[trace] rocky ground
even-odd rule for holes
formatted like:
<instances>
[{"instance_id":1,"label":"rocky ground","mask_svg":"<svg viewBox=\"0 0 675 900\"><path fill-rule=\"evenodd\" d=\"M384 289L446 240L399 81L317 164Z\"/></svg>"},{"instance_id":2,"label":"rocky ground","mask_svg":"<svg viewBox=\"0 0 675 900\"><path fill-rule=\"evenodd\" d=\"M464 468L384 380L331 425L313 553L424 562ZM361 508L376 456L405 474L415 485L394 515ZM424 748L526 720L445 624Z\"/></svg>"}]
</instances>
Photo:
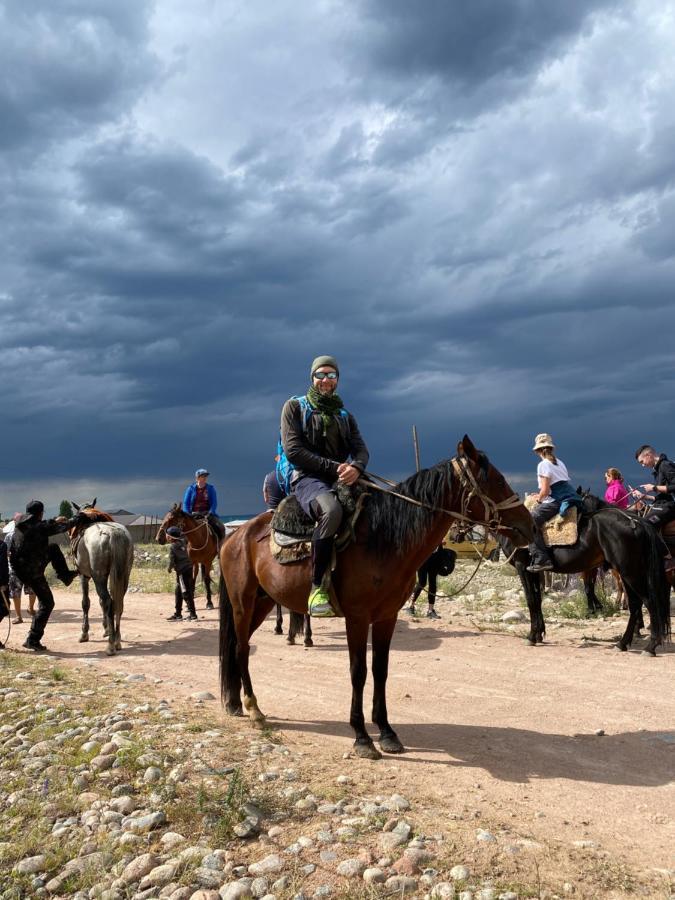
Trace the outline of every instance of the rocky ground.
<instances>
[{"instance_id":1,"label":"rocky ground","mask_svg":"<svg viewBox=\"0 0 675 900\"><path fill-rule=\"evenodd\" d=\"M348 728L340 725L348 698L341 622L317 625L313 650L289 647L265 625L257 637L253 663L259 699L283 717L267 730L257 733L244 721L224 717L216 700L215 613L203 613L195 626L166 623L171 597L154 595L127 601L124 653L108 660L101 640L78 646L77 594L62 592L45 640L54 654L47 657L9 650L0 657L0 897L209 900L221 898L408 897L480 899L675 897L670 800L675 776L670 733L656 730L672 726L672 691L646 715L645 684L665 690L672 653L640 669L639 654L600 655L623 625L609 601L601 619L579 619L578 584L555 592L546 603L549 632L560 636L546 648L525 651L518 638L526 629L519 585L508 569L484 568L464 587L475 566L464 561L443 588L458 599L439 600L440 622L405 616L394 648L390 694L397 721L414 722L401 732L412 751L374 764L350 757ZM609 702L598 712L596 692L583 710L571 686L600 672L620 687L599 686ZM532 666L538 666L537 697L529 697ZM649 728L630 731L631 708ZM447 638L450 653L434 656ZM565 679L573 666L579 667L578 678ZM283 663L284 679L271 674ZM420 687L434 683L431 697Z\"/></svg>"}]
</instances>

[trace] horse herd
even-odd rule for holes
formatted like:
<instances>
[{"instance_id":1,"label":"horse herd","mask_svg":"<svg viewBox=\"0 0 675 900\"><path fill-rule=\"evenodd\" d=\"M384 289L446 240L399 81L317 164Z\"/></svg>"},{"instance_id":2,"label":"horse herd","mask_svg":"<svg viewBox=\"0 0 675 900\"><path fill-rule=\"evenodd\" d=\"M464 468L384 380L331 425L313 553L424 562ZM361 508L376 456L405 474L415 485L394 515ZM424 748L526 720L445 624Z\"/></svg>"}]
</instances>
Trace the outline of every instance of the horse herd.
<instances>
[{"instance_id":1,"label":"horse herd","mask_svg":"<svg viewBox=\"0 0 675 900\"><path fill-rule=\"evenodd\" d=\"M484 526L495 534L522 582L530 615L529 644L542 644L545 633L540 575L527 572L529 557L527 546L533 536L533 522L525 506L490 460L466 436L458 443L456 456L415 474L391 491L368 492L363 514L354 527L353 539L340 554L331 582L345 620L352 690L350 717L356 755L370 759L381 756L366 729L363 700L367 669L366 650L369 632L372 638L373 722L378 728L380 750L398 754L404 749L387 716L386 691L390 646L398 613L410 595L417 570L442 541L452 523ZM297 631L299 618L307 612L309 560L280 565L270 552L271 511L267 511L248 521L218 545L206 522L192 517L175 505L162 521L156 540L162 543L169 525L181 526L193 564L202 567L209 605L211 601L210 566L219 551L220 570L219 649L221 692L227 713L242 716L245 708L254 724L261 726L266 720L258 705L249 670L250 638L277 604L298 615L293 626ZM617 646L624 651L631 645L644 603L650 616L648 641L643 652L652 656L670 636L670 589L663 566L663 546L655 530L636 515L590 500L580 522L578 542L573 546L551 548L555 572L581 574L606 565L619 573L627 595L629 614L627 627ZM75 560L83 576L83 641L88 639L88 579L92 577L103 609L110 655L121 648L119 625L133 557L132 541L127 531L95 508L95 502L82 508L93 520L74 545Z\"/></svg>"}]
</instances>

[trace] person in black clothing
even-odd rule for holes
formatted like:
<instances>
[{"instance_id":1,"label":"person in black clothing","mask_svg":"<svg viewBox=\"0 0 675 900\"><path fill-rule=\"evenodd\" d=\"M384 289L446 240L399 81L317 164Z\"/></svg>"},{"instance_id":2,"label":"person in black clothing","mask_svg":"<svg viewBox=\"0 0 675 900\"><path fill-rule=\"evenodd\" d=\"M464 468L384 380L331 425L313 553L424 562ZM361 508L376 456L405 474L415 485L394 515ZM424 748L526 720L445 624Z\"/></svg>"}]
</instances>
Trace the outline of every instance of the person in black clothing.
<instances>
[{"instance_id":1,"label":"person in black clothing","mask_svg":"<svg viewBox=\"0 0 675 900\"><path fill-rule=\"evenodd\" d=\"M38 651L47 649L40 642L54 606L54 597L43 573L50 562L59 578L67 587L79 573L75 570L70 570L58 545L49 543L49 537L66 531L90 519L81 513L70 519L63 518L43 520L44 506L41 501L31 500L26 507L26 512L17 520L10 551L11 566L18 578L35 593L38 599L38 607L27 638L23 645L25 648Z\"/></svg>"},{"instance_id":2,"label":"person in black clothing","mask_svg":"<svg viewBox=\"0 0 675 900\"><path fill-rule=\"evenodd\" d=\"M189 614L188 619L193 621L198 619L194 601L194 588L193 565L189 558L186 541L180 529L176 526L169 527L166 533L171 543L168 571L175 571L176 575L175 598L175 613L167 619L170 621L182 621L182 609L184 600Z\"/></svg>"},{"instance_id":3,"label":"person in black clothing","mask_svg":"<svg viewBox=\"0 0 675 900\"><path fill-rule=\"evenodd\" d=\"M341 523L343 512L334 490L337 481L350 486L357 481L367 466L369 454L354 417L345 410L337 391L340 367L332 356L320 356L313 361L310 371L311 385L304 398L290 398L284 405L281 416L281 441L285 455L294 468L291 480L291 489L303 509L316 523L312 544L312 584L307 607L311 615L328 617L334 615L323 580L331 562L334 538Z\"/></svg>"},{"instance_id":4,"label":"person in black clothing","mask_svg":"<svg viewBox=\"0 0 675 900\"><path fill-rule=\"evenodd\" d=\"M0 540L0 622L10 613L9 596L9 570L7 546L4 540ZM4 648L4 644L0 641L0 650Z\"/></svg>"},{"instance_id":5,"label":"person in black clothing","mask_svg":"<svg viewBox=\"0 0 675 900\"><path fill-rule=\"evenodd\" d=\"M456 554L451 550L440 545L422 565L417 573L417 581L410 604L407 610L409 614L414 615L416 601L428 583L428 609L426 614L428 618L436 619L441 618L435 609L438 576L448 576L455 570Z\"/></svg>"},{"instance_id":6,"label":"person in black clothing","mask_svg":"<svg viewBox=\"0 0 675 900\"><path fill-rule=\"evenodd\" d=\"M266 505L267 509L271 510L276 508L286 496L278 481L276 471L274 470L266 474L263 483L263 499Z\"/></svg>"},{"instance_id":7,"label":"person in black clothing","mask_svg":"<svg viewBox=\"0 0 675 900\"><path fill-rule=\"evenodd\" d=\"M655 499L650 510L646 516L646 520L658 528L675 519L675 464L664 454L659 454L649 445L642 445L635 453L636 460L644 467L652 468L653 482L641 485L642 490L649 494L653 494ZM637 492L632 492L639 497L645 496Z\"/></svg>"}]
</instances>

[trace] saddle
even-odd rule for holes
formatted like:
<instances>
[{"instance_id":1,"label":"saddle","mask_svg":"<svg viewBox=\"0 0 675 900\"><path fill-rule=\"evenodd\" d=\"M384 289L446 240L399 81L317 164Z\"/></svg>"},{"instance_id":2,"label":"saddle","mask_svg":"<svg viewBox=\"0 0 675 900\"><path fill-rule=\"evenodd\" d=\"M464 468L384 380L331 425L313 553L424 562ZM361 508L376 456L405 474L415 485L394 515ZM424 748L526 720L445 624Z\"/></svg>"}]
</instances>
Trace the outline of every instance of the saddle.
<instances>
[{"instance_id":1,"label":"saddle","mask_svg":"<svg viewBox=\"0 0 675 900\"><path fill-rule=\"evenodd\" d=\"M272 518L270 534L270 550L274 559L282 565L300 561L311 556L311 541L315 526L313 519L305 513L295 496L292 494L281 502L275 510ZM367 495L366 489L360 485L352 490L349 486L339 484L336 489L336 493L345 513L342 526L335 539L335 552L341 552L355 539L354 527L362 509ZM335 567L335 554L331 570Z\"/></svg>"},{"instance_id":2,"label":"saddle","mask_svg":"<svg viewBox=\"0 0 675 900\"><path fill-rule=\"evenodd\" d=\"M547 547L556 546L570 546L576 544L578 537L578 511L576 506L571 506L562 518L558 515L541 525L541 531L544 543ZM538 504L533 496L527 496L524 502L525 507L531 511Z\"/></svg>"}]
</instances>

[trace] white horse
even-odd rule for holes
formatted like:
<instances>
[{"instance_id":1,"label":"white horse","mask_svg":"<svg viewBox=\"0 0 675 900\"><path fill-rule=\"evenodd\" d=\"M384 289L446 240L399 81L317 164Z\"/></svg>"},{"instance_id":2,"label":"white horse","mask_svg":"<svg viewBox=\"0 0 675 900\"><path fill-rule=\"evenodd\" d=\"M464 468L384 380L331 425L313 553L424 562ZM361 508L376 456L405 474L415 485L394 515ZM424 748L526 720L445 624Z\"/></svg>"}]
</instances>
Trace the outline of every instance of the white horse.
<instances>
[{"instance_id":1,"label":"white horse","mask_svg":"<svg viewBox=\"0 0 675 900\"><path fill-rule=\"evenodd\" d=\"M122 524L100 519L110 519L109 515L96 509L95 501L82 507L82 511L95 521L80 534L72 548L74 559L81 576L83 621L80 642L87 642L89 638L89 579L93 579L103 612L104 636L108 637L107 655L113 655L121 649L120 623L124 607L124 599L128 586L133 560L133 542L129 532ZM73 504L77 510L81 508Z\"/></svg>"}]
</instances>

